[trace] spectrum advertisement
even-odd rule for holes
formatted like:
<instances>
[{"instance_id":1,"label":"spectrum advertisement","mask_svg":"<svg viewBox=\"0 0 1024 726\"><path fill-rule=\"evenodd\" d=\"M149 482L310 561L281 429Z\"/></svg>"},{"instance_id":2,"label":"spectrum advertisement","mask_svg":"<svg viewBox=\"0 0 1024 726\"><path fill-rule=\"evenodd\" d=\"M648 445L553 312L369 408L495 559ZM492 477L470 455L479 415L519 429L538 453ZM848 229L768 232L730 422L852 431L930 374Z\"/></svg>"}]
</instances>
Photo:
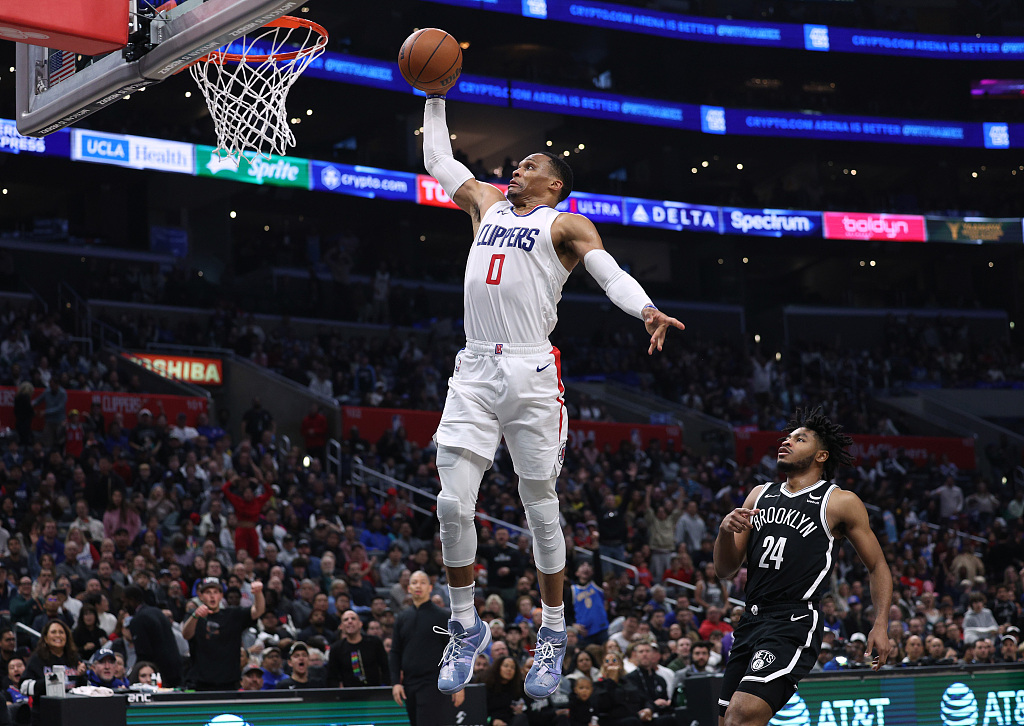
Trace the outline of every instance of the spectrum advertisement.
<instances>
[{"instance_id":1,"label":"spectrum advertisement","mask_svg":"<svg viewBox=\"0 0 1024 726\"><path fill-rule=\"evenodd\" d=\"M769 723L773 726L1024 726L1024 668L993 672L988 669L946 671L934 674L894 675L857 679L839 677L807 678L800 682L799 690Z\"/></svg>"},{"instance_id":2,"label":"spectrum advertisement","mask_svg":"<svg viewBox=\"0 0 1024 726\"><path fill-rule=\"evenodd\" d=\"M437 3L514 14L529 18L555 20L570 23L698 42L795 49L822 52L834 52L946 59L991 60L1024 60L1024 37L987 37L942 35L859 29L820 25L742 21L702 16L688 16L637 7L583 0L429 0Z\"/></svg>"},{"instance_id":3,"label":"spectrum advertisement","mask_svg":"<svg viewBox=\"0 0 1024 726\"><path fill-rule=\"evenodd\" d=\"M820 238L822 234L822 212L767 209L745 209L727 207L722 210L723 234L733 234L775 237L813 237Z\"/></svg>"}]
</instances>

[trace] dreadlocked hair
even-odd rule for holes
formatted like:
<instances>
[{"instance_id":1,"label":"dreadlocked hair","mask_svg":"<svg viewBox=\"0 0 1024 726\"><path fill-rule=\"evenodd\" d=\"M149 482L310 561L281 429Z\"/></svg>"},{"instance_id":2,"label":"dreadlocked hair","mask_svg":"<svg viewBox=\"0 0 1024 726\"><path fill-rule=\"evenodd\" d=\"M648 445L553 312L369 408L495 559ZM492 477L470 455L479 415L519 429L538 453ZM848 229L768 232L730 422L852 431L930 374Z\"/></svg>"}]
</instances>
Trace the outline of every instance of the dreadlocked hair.
<instances>
[{"instance_id":1,"label":"dreadlocked hair","mask_svg":"<svg viewBox=\"0 0 1024 726\"><path fill-rule=\"evenodd\" d=\"M801 427L806 428L814 432L829 455L823 465L823 472L826 480L831 480L840 466L850 466L855 458L845 449L854 443L852 438L842 432L842 426L834 423L825 415L821 406L811 409L795 409L793 418L789 422L789 432Z\"/></svg>"}]
</instances>

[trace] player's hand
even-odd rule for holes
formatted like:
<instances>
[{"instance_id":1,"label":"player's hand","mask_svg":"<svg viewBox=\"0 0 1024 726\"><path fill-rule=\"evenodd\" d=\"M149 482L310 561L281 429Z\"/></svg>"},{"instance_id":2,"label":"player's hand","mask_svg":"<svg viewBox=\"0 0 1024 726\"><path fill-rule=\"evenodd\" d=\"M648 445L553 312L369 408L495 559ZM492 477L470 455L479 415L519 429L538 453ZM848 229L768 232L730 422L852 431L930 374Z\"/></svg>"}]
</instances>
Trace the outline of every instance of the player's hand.
<instances>
[{"instance_id":1,"label":"player's hand","mask_svg":"<svg viewBox=\"0 0 1024 726\"><path fill-rule=\"evenodd\" d=\"M685 330L685 325L676 319L668 316L655 308L646 308L642 313L647 331L652 336L650 342L649 355L654 353L655 349L661 352L667 332L670 327L674 327L681 330Z\"/></svg>"},{"instance_id":2,"label":"player's hand","mask_svg":"<svg viewBox=\"0 0 1024 726\"><path fill-rule=\"evenodd\" d=\"M886 662L890 652L890 642L888 637L886 624L876 624L872 629L868 637L866 648L868 653L874 652L876 654L872 661L871 667L873 671L878 671Z\"/></svg>"},{"instance_id":3,"label":"player's hand","mask_svg":"<svg viewBox=\"0 0 1024 726\"><path fill-rule=\"evenodd\" d=\"M751 518L760 512L760 509L750 509L741 507L733 510L724 518L720 526L725 531L733 533L738 533L752 529Z\"/></svg>"},{"instance_id":4,"label":"player's hand","mask_svg":"<svg viewBox=\"0 0 1024 726\"><path fill-rule=\"evenodd\" d=\"M254 580L251 584L251 590L254 595L261 593L263 591L264 585L262 581L258 580Z\"/></svg>"},{"instance_id":5,"label":"player's hand","mask_svg":"<svg viewBox=\"0 0 1024 726\"><path fill-rule=\"evenodd\" d=\"M452 695L452 702L455 708L460 708L465 699L465 688Z\"/></svg>"},{"instance_id":6,"label":"player's hand","mask_svg":"<svg viewBox=\"0 0 1024 726\"><path fill-rule=\"evenodd\" d=\"M398 705L403 706L406 699L406 696L403 685L399 684L395 684L392 688L393 699Z\"/></svg>"}]
</instances>

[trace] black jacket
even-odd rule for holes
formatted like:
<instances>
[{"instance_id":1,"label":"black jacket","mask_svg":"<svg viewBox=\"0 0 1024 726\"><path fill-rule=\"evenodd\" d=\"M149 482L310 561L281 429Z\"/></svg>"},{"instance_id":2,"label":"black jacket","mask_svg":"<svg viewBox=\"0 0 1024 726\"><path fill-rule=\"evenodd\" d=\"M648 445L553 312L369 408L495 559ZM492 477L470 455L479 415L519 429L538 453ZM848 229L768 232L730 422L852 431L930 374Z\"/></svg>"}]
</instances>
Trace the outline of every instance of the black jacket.
<instances>
[{"instance_id":1,"label":"black jacket","mask_svg":"<svg viewBox=\"0 0 1024 726\"><path fill-rule=\"evenodd\" d=\"M412 606L400 612L396 619L389 661L392 684L408 683L408 681L437 679L438 669L447 641L445 637L432 631L435 625L446 629L450 613L429 600L418 607Z\"/></svg>"},{"instance_id":2,"label":"black jacket","mask_svg":"<svg viewBox=\"0 0 1024 726\"><path fill-rule=\"evenodd\" d=\"M149 661L157 664L164 687L171 688L181 686L183 673L182 660L170 622L160 609L150 605L141 605L136 611L128 625L132 635L138 660Z\"/></svg>"}]
</instances>

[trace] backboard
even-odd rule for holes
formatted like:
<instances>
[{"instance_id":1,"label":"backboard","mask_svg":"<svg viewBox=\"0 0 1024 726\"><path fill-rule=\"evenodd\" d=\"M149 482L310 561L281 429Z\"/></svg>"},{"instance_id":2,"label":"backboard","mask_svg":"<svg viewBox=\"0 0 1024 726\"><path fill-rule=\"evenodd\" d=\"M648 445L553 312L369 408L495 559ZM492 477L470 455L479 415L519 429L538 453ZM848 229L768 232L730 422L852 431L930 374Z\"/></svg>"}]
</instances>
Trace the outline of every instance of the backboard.
<instances>
[{"instance_id":1,"label":"backboard","mask_svg":"<svg viewBox=\"0 0 1024 726\"><path fill-rule=\"evenodd\" d=\"M305 3L300 0L171 0L157 7L149 0L131 0L125 22L128 26L128 43L124 48L100 56L84 56L38 45L17 44L16 55L17 126L19 133L29 136L43 136L73 123L145 87L165 80L197 59ZM96 0L73 0L80 5L89 6Z\"/></svg>"}]
</instances>

